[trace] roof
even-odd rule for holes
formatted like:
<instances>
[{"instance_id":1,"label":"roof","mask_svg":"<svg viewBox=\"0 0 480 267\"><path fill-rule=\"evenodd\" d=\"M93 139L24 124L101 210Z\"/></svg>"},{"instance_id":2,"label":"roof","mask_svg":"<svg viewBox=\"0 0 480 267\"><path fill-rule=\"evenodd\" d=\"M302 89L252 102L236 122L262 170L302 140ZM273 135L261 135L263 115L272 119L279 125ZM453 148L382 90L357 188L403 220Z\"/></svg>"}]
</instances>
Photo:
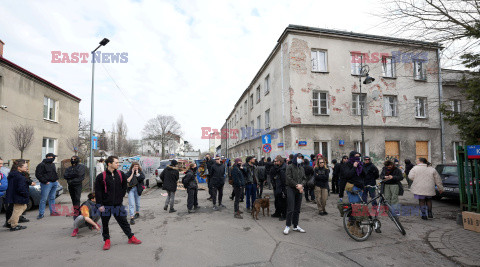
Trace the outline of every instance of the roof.
<instances>
[{"instance_id":1,"label":"roof","mask_svg":"<svg viewBox=\"0 0 480 267\"><path fill-rule=\"evenodd\" d=\"M442 49L441 44L433 42L427 42L415 40L398 38L383 36L350 32L328 29L311 27L299 25L289 24L281 35L277 41L277 43L249 85L244 91L235 104L233 109L227 117L227 121L232 116L234 112L236 107L240 104L243 98L259 77L272 59L273 57L278 51L282 42L286 37L289 33L302 32L320 34L343 37L365 39L373 41L387 42L392 43L400 43L409 46L418 46L429 47L433 49Z\"/></svg>"},{"instance_id":2,"label":"roof","mask_svg":"<svg viewBox=\"0 0 480 267\"><path fill-rule=\"evenodd\" d=\"M56 85L50 82L31 72L23 68L8 60L3 57L0 57L0 62L2 62L11 67L29 76L34 79L51 87L56 90L73 98L79 102L81 101L81 99Z\"/></svg>"}]
</instances>

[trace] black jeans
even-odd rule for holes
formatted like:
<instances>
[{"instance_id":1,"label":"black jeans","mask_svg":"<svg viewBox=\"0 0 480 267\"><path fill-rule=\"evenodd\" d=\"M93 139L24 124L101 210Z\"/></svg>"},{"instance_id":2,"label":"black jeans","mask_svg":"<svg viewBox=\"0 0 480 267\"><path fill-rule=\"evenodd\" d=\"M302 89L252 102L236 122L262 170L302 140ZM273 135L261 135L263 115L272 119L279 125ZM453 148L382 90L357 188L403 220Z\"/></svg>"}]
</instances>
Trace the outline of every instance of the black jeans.
<instances>
[{"instance_id":1,"label":"black jeans","mask_svg":"<svg viewBox=\"0 0 480 267\"><path fill-rule=\"evenodd\" d=\"M339 189L338 181L339 181L338 177L332 177L332 193L338 193Z\"/></svg>"},{"instance_id":2,"label":"black jeans","mask_svg":"<svg viewBox=\"0 0 480 267\"><path fill-rule=\"evenodd\" d=\"M208 177L207 184L208 188L208 192L210 196L210 198L213 198L213 189L211 183L211 177Z\"/></svg>"},{"instance_id":3,"label":"black jeans","mask_svg":"<svg viewBox=\"0 0 480 267\"><path fill-rule=\"evenodd\" d=\"M81 195L82 189L82 184L77 184L79 185L68 185L68 188L74 210L74 216L79 216L80 202Z\"/></svg>"},{"instance_id":4,"label":"black jeans","mask_svg":"<svg viewBox=\"0 0 480 267\"><path fill-rule=\"evenodd\" d=\"M239 211L239 203L242 195L242 187L238 186L234 186L233 188L234 192L234 198L235 196L234 203L234 211L237 212Z\"/></svg>"},{"instance_id":5,"label":"black jeans","mask_svg":"<svg viewBox=\"0 0 480 267\"><path fill-rule=\"evenodd\" d=\"M187 189L187 195L188 193L187 202L187 209L191 211L194 206L198 206L198 198L197 200L198 193L198 189L194 188L195 189Z\"/></svg>"},{"instance_id":6,"label":"black jeans","mask_svg":"<svg viewBox=\"0 0 480 267\"><path fill-rule=\"evenodd\" d=\"M259 187L257 189L257 194L258 198L261 198L262 196L264 187L265 181L259 181Z\"/></svg>"},{"instance_id":7,"label":"black jeans","mask_svg":"<svg viewBox=\"0 0 480 267\"><path fill-rule=\"evenodd\" d=\"M102 212L101 215L102 225L103 229L102 234L104 241L108 239L110 239L109 230L109 222L112 215L113 215L115 219L125 234L129 239L134 235L131 231L130 225L127 220L127 211L126 211L124 206L122 205L120 206L113 206L105 207L105 212Z\"/></svg>"},{"instance_id":8,"label":"black jeans","mask_svg":"<svg viewBox=\"0 0 480 267\"><path fill-rule=\"evenodd\" d=\"M312 201L315 200L314 189L315 188L311 188L307 186L305 186L304 189L305 198L308 202L309 198L309 196Z\"/></svg>"},{"instance_id":9,"label":"black jeans","mask_svg":"<svg viewBox=\"0 0 480 267\"><path fill-rule=\"evenodd\" d=\"M216 205L217 196L218 194L218 204L220 205L222 204L223 192L224 185L212 185L212 197L213 205Z\"/></svg>"},{"instance_id":10,"label":"black jeans","mask_svg":"<svg viewBox=\"0 0 480 267\"><path fill-rule=\"evenodd\" d=\"M6 223L8 223L8 221L11 217L13 213L14 204L11 203L7 205L6 212Z\"/></svg>"},{"instance_id":11,"label":"black jeans","mask_svg":"<svg viewBox=\"0 0 480 267\"><path fill-rule=\"evenodd\" d=\"M296 189L295 189L288 186L286 187L287 195L287 205L286 222L286 226L290 226L289 227L293 224L294 227L298 226L300 210L301 206L302 198L302 193L301 193Z\"/></svg>"},{"instance_id":12,"label":"black jeans","mask_svg":"<svg viewBox=\"0 0 480 267\"><path fill-rule=\"evenodd\" d=\"M275 207L275 214L278 214L280 217L285 218L286 218L286 208L287 204L286 202L286 198L284 198L282 193L280 193L275 195L275 199L274 203Z\"/></svg>"}]
</instances>

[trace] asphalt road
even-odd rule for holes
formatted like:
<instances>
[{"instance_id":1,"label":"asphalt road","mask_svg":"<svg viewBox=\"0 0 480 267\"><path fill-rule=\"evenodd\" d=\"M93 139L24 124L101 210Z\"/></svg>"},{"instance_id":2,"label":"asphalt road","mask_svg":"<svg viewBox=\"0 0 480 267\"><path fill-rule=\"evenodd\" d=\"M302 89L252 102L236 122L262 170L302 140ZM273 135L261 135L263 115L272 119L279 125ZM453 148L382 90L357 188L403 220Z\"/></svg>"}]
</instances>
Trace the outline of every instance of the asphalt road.
<instances>
[{"instance_id":1,"label":"asphalt road","mask_svg":"<svg viewBox=\"0 0 480 267\"><path fill-rule=\"evenodd\" d=\"M303 202L300 217L300 225L307 233L292 232L288 235L282 234L286 223L260 215L258 222L246 213L243 220L233 219L233 202L228 197L232 188L226 184L224 203L228 207L219 211L212 210L205 191L199 191L200 210L194 214L188 214L186 207L186 192L182 190L177 191L176 202L177 213L168 213L162 209L166 197L162 195L163 191L155 187L147 191L142 197L141 216L132 227L136 237L144 242L140 245L127 245L127 239L113 218L110 223L112 247L109 251L102 251L103 241L100 233L82 228L77 237L71 237L72 227L72 217L46 217L40 221L36 221L37 209L28 212L27 217L30 221L26 230L11 232L4 228L0 229L0 266L83 266L88 265L117 266L130 266L134 265L147 266L394 266L421 265L456 266L454 262L433 250L426 240L428 233L440 229L457 229L455 218L458 207L455 201L434 201L435 220L423 221L417 216L402 217L401 221L406 229L407 235L403 237L387 217L381 218L383 234L374 233L367 241L359 243L349 238L343 228L342 221L336 206L337 197L332 195L328 198L327 216L319 216L315 204ZM411 193L407 190L404 196L400 198L402 204L416 205ZM56 201L64 204L69 204L68 194L64 194Z\"/></svg>"}]
</instances>

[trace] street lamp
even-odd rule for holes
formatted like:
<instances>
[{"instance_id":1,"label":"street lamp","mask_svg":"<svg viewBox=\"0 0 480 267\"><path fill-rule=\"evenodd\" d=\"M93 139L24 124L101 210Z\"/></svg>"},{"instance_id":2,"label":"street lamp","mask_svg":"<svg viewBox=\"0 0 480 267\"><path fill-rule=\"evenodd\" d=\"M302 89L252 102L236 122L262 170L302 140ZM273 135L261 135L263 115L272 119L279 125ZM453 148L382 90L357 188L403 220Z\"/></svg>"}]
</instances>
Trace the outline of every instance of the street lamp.
<instances>
[{"instance_id":1,"label":"street lamp","mask_svg":"<svg viewBox=\"0 0 480 267\"><path fill-rule=\"evenodd\" d=\"M96 49L91 52L92 56L92 80L91 101L91 106L90 137L90 163L89 161L90 175L91 189L93 192L94 188L94 168L93 161L94 163L93 143L93 139L94 117L94 75L95 57L94 53L102 46L105 46L109 41L109 39L105 38L99 43L99 45Z\"/></svg>"},{"instance_id":2,"label":"street lamp","mask_svg":"<svg viewBox=\"0 0 480 267\"><path fill-rule=\"evenodd\" d=\"M365 79L362 84L368 84L372 83L375 79L368 74L369 72L369 66L367 65L363 65L363 56L361 56L360 70L359 81L359 87L360 93L359 100L361 112L361 143L360 147L361 151L360 152L363 158L364 156L365 158L365 151L364 130L364 117L363 119L364 113L364 104L366 100L366 96L363 102L361 101L362 97L362 89L361 87L362 83L361 79L365 74Z\"/></svg>"}]
</instances>

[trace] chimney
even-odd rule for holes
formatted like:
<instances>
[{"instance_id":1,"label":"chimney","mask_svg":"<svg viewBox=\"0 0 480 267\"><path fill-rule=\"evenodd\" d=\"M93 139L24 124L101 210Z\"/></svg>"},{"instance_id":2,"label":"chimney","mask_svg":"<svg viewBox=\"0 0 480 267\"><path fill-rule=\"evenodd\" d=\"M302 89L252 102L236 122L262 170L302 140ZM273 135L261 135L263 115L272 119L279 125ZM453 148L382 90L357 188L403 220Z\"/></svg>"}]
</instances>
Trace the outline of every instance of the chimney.
<instances>
[{"instance_id":1,"label":"chimney","mask_svg":"<svg viewBox=\"0 0 480 267\"><path fill-rule=\"evenodd\" d=\"M3 57L3 48L5 43L4 42L0 40L0 57Z\"/></svg>"}]
</instances>

